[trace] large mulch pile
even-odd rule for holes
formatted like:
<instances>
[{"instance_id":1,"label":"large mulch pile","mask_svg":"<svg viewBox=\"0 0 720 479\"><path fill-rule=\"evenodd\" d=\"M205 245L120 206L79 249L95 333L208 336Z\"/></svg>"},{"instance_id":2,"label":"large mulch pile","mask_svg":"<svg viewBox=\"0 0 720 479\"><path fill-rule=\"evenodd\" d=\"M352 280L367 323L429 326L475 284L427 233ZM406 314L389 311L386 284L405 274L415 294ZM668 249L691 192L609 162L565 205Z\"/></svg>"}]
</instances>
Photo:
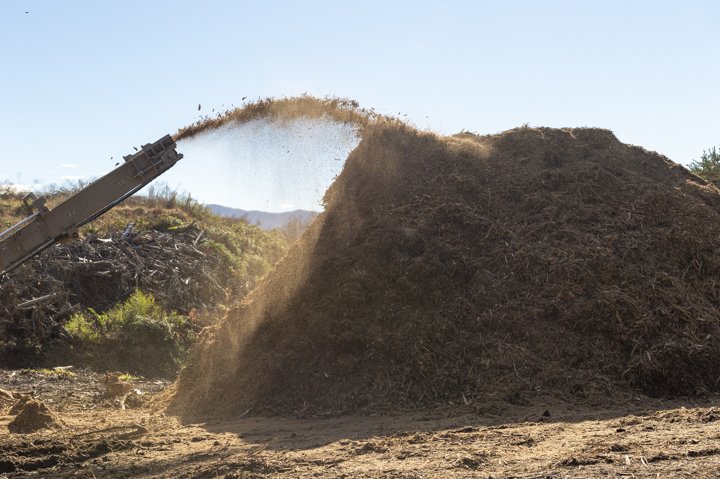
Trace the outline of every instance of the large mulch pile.
<instances>
[{"instance_id":1,"label":"large mulch pile","mask_svg":"<svg viewBox=\"0 0 720 479\"><path fill-rule=\"evenodd\" d=\"M491 136L463 134L443 138L385 119L376 119L361 126L362 141L347 160L343 172L326 193L326 208L288 256L203 344L177 384L170 411L182 413L318 414L360 412L478 402L490 398L523 403L543 394L569 401L583 401L636 391L658 396L695 394L720 388L720 191L663 156L619 142L609 130L522 128Z\"/></svg>"}]
</instances>

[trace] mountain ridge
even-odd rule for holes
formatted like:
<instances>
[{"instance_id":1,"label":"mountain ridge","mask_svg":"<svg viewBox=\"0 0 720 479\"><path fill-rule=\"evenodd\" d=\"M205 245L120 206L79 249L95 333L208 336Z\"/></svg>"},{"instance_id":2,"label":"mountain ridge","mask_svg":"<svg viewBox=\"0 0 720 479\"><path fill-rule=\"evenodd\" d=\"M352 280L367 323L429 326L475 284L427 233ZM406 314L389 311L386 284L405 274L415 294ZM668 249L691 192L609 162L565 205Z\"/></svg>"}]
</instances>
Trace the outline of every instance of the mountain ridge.
<instances>
[{"instance_id":1,"label":"mountain ridge","mask_svg":"<svg viewBox=\"0 0 720 479\"><path fill-rule=\"evenodd\" d=\"M284 212L268 212L257 210L247 210L215 204L207 204L206 206L215 214L219 216L234 218L244 218L248 223L255 224L266 230L281 228L288 225L291 221L298 221L302 223L307 223L313 219L319 214L318 212L300 209Z\"/></svg>"}]
</instances>

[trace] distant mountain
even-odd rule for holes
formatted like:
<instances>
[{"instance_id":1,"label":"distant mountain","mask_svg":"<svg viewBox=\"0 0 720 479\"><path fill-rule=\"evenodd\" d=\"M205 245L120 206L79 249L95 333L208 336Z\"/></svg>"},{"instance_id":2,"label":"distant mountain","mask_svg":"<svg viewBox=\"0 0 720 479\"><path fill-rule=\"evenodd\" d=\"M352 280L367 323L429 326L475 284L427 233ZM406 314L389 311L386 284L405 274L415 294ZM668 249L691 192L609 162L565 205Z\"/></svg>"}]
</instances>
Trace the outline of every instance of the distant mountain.
<instances>
[{"instance_id":1,"label":"distant mountain","mask_svg":"<svg viewBox=\"0 0 720 479\"><path fill-rule=\"evenodd\" d=\"M243 218L251 224L256 224L266 230L283 227L293 220L297 220L303 223L308 223L318 215L318 212L303 210L297 210L286 212L276 213L251 210L246 210L213 204L207 205L214 214L219 216L235 218Z\"/></svg>"}]
</instances>

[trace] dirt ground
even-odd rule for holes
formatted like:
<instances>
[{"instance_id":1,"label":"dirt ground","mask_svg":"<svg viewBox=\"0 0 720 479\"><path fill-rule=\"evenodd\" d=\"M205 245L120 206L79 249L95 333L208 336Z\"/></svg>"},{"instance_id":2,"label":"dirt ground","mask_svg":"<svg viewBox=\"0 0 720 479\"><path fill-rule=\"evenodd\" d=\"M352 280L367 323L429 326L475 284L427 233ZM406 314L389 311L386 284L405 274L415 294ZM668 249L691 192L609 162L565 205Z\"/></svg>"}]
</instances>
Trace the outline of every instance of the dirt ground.
<instances>
[{"instance_id":1,"label":"dirt ground","mask_svg":"<svg viewBox=\"0 0 720 479\"><path fill-rule=\"evenodd\" d=\"M14 417L6 414L13 402L5 396L0 401L0 477L62 477L309 478L370 478L389 477L412 478L582 478L617 477L640 478L673 477L715 478L720 472L720 408L713 407L719 398L690 401L663 402L639 399L630 404L603 409L579 408L557 403L540 403L531 407L497 405L468 406L465 410L431 411L369 417L289 418L216 418L194 423L170 417L136 401L122 410L121 398L105 399L105 376L89 372L17 371L1 370L0 389L13 392L29 392L49 406L63 422L58 427L30 434L10 434L7 426ZM168 382L134 380L131 387L146 399L168 386Z\"/></svg>"}]
</instances>

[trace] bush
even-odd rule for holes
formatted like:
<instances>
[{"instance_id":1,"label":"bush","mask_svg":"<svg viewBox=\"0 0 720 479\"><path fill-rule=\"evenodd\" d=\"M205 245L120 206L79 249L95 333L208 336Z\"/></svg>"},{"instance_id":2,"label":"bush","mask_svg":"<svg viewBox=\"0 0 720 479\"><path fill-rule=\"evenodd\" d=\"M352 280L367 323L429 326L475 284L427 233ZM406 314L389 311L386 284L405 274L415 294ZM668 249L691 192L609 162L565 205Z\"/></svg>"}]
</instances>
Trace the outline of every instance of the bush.
<instances>
[{"instance_id":1,"label":"bush","mask_svg":"<svg viewBox=\"0 0 720 479\"><path fill-rule=\"evenodd\" d=\"M713 148L703 152L701 159L691 162L689 166L691 172L712 183L719 184L720 182L720 154L714 146Z\"/></svg>"},{"instance_id":2,"label":"bush","mask_svg":"<svg viewBox=\"0 0 720 479\"><path fill-rule=\"evenodd\" d=\"M95 341L101 338L98 330L86 316L85 314L77 313L72 316L65 325L66 331L74 338L86 341ZM94 310L90 309L87 313L94 313Z\"/></svg>"},{"instance_id":3,"label":"bush","mask_svg":"<svg viewBox=\"0 0 720 479\"><path fill-rule=\"evenodd\" d=\"M75 315L66 323L65 328L74 340L78 351L91 356L93 361L107 368L121 369L148 376L172 374L178 370L194 337L195 327L189 317L172 312L168 313L157 305L152 295L136 290L127 300L102 314L97 313L91 309Z\"/></svg>"}]
</instances>

